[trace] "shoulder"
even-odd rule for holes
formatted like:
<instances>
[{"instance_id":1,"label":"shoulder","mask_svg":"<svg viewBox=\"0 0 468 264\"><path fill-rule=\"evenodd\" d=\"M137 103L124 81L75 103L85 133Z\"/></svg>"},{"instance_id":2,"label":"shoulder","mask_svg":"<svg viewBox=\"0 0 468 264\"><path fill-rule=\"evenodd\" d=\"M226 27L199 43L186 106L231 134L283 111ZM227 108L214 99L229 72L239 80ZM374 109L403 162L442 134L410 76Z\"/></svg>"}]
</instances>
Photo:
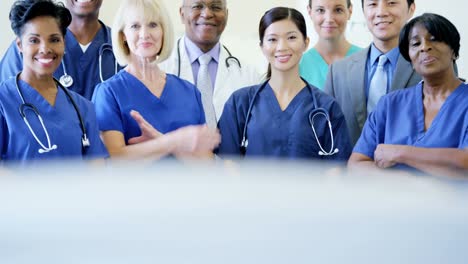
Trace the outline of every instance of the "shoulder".
<instances>
[{"instance_id":1,"label":"shoulder","mask_svg":"<svg viewBox=\"0 0 468 264\"><path fill-rule=\"evenodd\" d=\"M310 49L306 51L303 55L303 59L314 59L319 55L316 49L314 48L310 48Z\"/></svg>"},{"instance_id":2,"label":"shoulder","mask_svg":"<svg viewBox=\"0 0 468 264\"><path fill-rule=\"evenodd\" d=\"M171 73L166 73L166 78L168 83L179 85L185 87L193 88L194 86L196 89L196 86L190 82Z\"/></svg>"},{"instance_id":3,"label":"shoulder","mask_svg":"<svg viewBox=\"0 0 468 264\"><path fill-rule=\"evenodd\" d=\"M128 79L129 77L125 71L123 69L119 71L119 72L103 82L97 84L96 88L100 87L102 90L102 88L111 89L116 89L125 87L124 82L124 81Z\"/></svg>"},{"instance_id":4,"label":"shoulder","mask_svg":"<svg viewBox=\"0 0 468 264\"><path fill-rule=\"evenodd\" d=\"M331 109L337 106L339 106L338 105L335 98L321 90L312 85L310 85L313 95L316 98L318 106L319 107L327 109Z\"/></svg>"},{"instance_id":5,"label":"shoulder","mask_svg":"<svg viewBox=\"0 0 468 264\"><path fill-rule=\"evenodd\" d=\"M4 91L4 90L8 90L16 86L16 76L12 76L6 79L1 82L0 83L0 93Z\"/></svg>"},{"instance_id":6,"label":"shoulder","mask_svg":"<svg viewBox=\"0 0 468 264\"><path fill-rule=\"evenodd\" d=\"M16 90L16 76L11 76L0 83L0 95L3 99L3 97L8 98L12 91L15 90Z\"/></svg>"},{"instance_id":7,"label":"shoulder","mask_svg":"<svg viewBox=\"0 0 468 264\"><path fill-rule=\"evenodd\" d=\"M10 44L4 56L7 54L12 53L19 55L19 51L15 40L13 40Z\"/></svg>"},{"instance_id":8,"label":"shoulder","mask_svg":"<svg viewBox=\"0 0 468 264\"><path fill-rule=\"evenodd\" d=\"M468 94L468 84L466 83L462 83L459 88L461 89L463 94Z\"/></svg>"},{"instance_id":9,"label":"shoulder","mask_svg":"<svg viewBox=\"0 0 468 264\"><path fill-rule=\"evenodd\" d=\"M384 100L386 100L392 102L399 102L408 98L411 97L415 96L420 88L421 83L416 84L418 85L411 86L403 89L399 89L391 92L383 96Z\"/></svg>"},{"instance_id":10,"label":"shoulder","mask_svg":"<svg viewBox=\"0 0 468 264\"><path fill-rule=\"evenodd\" d=\"M320 61L320 55L315 48L311 48L303 54L302 59L301 57L300 65L304 67L305 66L312 66Z\"/></svg>"},{"instance_id":11,"label":"shoulder","mask_svg":"<svg viewBox=\"0 0 468 264\"><path fill-rule=\"evenodd\" d=\"M111 33L112 31L110 27L100 20L98 21L100 22L107 37L108 38L104 41L111 43Z\"/></svg>"},{"instance_id":12,"label":"shoulder","mask_svg":"<svg viewBox=\"0 0 468 264\"><path fill-rule=\"evenodd\" d=\"M104 98L111 95L115 96L123 91L129 90L126 81L128 77L129 76L125 76L126 72L123 69L119 71L119 72L103 82L99 83L96 85L93 93L92 100L93 102L97 103L95 100L98 98Z\"/></svg>"},{"instance_id":13,"label":"shoulder","mask_svg":"<svg viewBox=\"0 0 468 264\"><path fill-rule=\"evenodd\" d=\"M226 103L227 104L233 105L235 107L248 107L248 106L250 102L258 91L263 85L264 84L256 84L258 85L254 85L241 88L232 93L232 94Z\"/></svg>"},{"instance_id":14,"label":"shoulder","mask_svg":"<svg viewBox=\"0 0 468 264\"><path fill-rule=\"evenodd\" d=\"M368 48L360 49L360 48L357 50L352 54L334 63L334 65L348 65L352 63L361 61L366 60L369 52L369 46Z\"/></svg>"},{"instance_id":15,"label":"shoulder","mask_svg":"<svg viewBox=\"0 0 468 264\"><path fill-rule=\"evenodd\" d=\"M249 86L236 90L231 96L239 99L246 98L252 98L264 84L258 84Z\"/></svg>"},{"instance_id":16,"label":"shoulder","mask_svg":"<svg viewBox=\"0 0 468 264\"><path fill-rule=\"evenodd\" d=\"M177 87L178 90L183 89L189 91L194 91L199 92L197 88L194 84L171 73L166 73L166 80L167 84L165 85L169 85L172 87Z\"/></svg>"},{"instance_id":17,"label":"shoulder","mask_svg":"<svg viewBox=\"0 0 468 264\"><path fill-rule=\"evenodd\" d=\"M353 44L352 44L348 52L348 55L351 55L364 49L360 47Z\"/></svg>"},{"instance_id":18,"label":"shoulder","mask_svg":"<svg viewBox=\"0 0 468 264\"><path fill-rule=\"evenodd\" d=\"M224 120L226 116L236 116L239 121L243 119L248 111L250 105L255 95L258 91L262 85L252 85L254 86L249 86L241 88L232 93L231 95L224 105L223 115L221 119Z\"/></svg>"}]
</instances>

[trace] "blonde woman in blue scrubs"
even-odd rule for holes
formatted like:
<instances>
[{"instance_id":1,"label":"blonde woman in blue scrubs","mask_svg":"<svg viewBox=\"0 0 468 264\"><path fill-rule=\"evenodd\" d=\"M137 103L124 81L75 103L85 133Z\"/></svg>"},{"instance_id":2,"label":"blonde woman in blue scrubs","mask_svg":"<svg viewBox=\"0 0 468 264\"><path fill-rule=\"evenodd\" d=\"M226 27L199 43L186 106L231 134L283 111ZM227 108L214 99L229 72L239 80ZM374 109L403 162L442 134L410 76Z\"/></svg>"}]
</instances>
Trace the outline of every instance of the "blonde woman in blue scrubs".
<instances>
[{"instance_id":1,"label":"blonde woman in blue scrubs","mask_svg":"<svg viewBox=\"0 0 468 264\"><path fill-rule=\"evenodd\" d=\"M324 86L329 65L335 61L350 55L362 49L351 44L345 37L347 22L351 16L353 7L350 0L310 0L307 7L309 15L312 20L316 32L317 32L319 39L317 43L303 55L299 68L301 76L314 86L320 89Z\"/></svg>"}]
</instances>

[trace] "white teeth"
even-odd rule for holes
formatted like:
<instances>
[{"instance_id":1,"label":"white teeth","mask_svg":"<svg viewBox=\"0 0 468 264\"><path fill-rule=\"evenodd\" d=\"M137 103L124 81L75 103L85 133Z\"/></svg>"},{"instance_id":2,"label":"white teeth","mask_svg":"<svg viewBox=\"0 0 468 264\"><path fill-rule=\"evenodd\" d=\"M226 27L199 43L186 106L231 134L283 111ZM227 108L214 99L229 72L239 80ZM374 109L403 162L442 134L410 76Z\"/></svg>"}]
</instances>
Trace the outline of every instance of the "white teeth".
<instances>
[{"instance_id":1,"label":"white teeth","mask_svg":"<svg viewBox=\"0 0 468 264\"><path fill-rule=\"evenodd\" d=\"M53 61L51 60L53 59L36 59L41 63L47 64Z\"/></svg>"},{"instance_id":2,"label":"white teeth","mask_svg":"<svg viewBox=\"0 0 468 264\"><path fill-rule=\"evenodd\" d=\"M81 3L88 3L93 1L91 0L76 0L76 2Z\"/></svg>"}]
</instances>

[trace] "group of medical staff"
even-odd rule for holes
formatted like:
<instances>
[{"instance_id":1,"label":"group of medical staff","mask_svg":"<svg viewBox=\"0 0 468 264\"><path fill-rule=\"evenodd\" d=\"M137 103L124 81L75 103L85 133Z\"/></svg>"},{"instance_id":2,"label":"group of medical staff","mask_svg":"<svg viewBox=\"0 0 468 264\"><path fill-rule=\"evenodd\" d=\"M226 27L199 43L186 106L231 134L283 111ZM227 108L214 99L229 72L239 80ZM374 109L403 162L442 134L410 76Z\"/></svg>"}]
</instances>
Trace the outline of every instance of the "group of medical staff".
<instances>
[{"instance_id":1,"label":"group of medical staff","mask_svg":"<svg viewBox=\"0 0 468 264\"><path fill-rule=\"evenodd\" d=\"M360 0L373 40L369 47L362 49L348 42L345 37L346 24L354 10L350 0L307 0L307 9L319 38L310 50L304 15L292 8L276 7L266 11L259 21L259 41L261 50L268 62L268 72L263 76L233 55L220 39L229 19L226 0L184 0L178 12L185 27L185 35L178 39L174 38L171 19L161 0L122 0L111 29L98 19L102 0L66 0L64 5L54 0L16 0L10 11L11 26L16 36L0 62L0 147L2 160L30 164L39 160L62 158L99 161L109 158L155 160L170 156L180 159L210 159L269 158L347 161L350 168L401 168L436 174L464 174L468 168L468 105L466 98L468 87L457 77L456 70L460 41L456 27L444 17L434 14L425 14L408 21L413 15L415 8L414 0ZM372 79L380 78L382 68L385 75L382 97L371 109L368 103L374 95ZM383 55L387 64L377 66Z\"/></svg>"}]
</instances>

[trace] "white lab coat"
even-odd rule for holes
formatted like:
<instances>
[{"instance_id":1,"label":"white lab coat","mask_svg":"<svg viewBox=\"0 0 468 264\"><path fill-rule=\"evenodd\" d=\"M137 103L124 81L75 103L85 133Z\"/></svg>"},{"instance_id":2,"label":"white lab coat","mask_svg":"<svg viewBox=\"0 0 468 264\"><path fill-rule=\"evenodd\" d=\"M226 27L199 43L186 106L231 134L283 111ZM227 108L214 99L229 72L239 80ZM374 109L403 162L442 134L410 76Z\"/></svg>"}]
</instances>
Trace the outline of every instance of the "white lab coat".
<instances>
[{"instance_id":1,"label":"white lab coat","mask_svg":"<svg viewBox=\"0 0 468 264\"><path fill-rule=\"evenodd\" d=\"M257 84L261 82L261 76L252 68L241 61L241 69L234 59L229 60L230 68L227 67L225 61L228 56L228 52L221 46L220 55L213 96L213 103L217 121L220 119L225 103L234 91L241 88ZM178 46L180 53L180 77L194 84L192 69L185 47L185 37L182 37ZM177 47L175 47L172 52L171 56L166 60L162 62L159 66L163 71L177 75L179 68L179 61Z\"/></svg>"}]
</instances>

